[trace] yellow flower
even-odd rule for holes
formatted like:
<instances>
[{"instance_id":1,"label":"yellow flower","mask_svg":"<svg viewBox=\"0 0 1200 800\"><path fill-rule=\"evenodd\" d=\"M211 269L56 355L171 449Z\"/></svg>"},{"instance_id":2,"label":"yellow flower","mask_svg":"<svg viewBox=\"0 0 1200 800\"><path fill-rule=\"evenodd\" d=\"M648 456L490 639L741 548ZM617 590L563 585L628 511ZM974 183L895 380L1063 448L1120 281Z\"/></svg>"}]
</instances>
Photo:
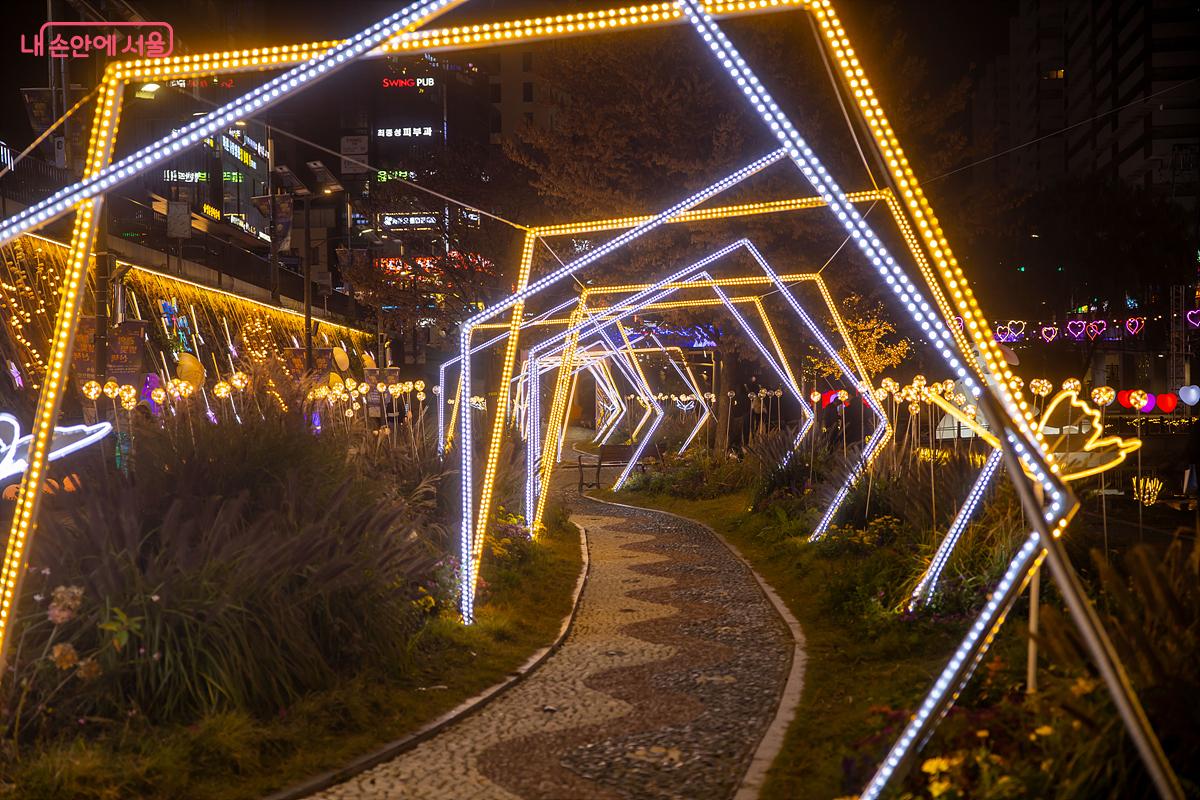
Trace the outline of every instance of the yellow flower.
<instances>
[{"instance_id":1,"label":"yellow flower","mask_svg":"<svg viewBox=\"0 0 1200 800\"><path fill-rule=\"evenodd\" d=\"M976 736L981 739L986 739L989 735L989 731L985 729L981 729L976 731Z\"/></svg>"},{"instance_id":2,"label":"yellow flower","mask_svg":"<svg viewBox=\"0 0 1200 800\"><path fill-rule=\"evenodd\" d=\"M951 781L938 779L930 782L929 786L929 790L931 797L937 798L951 789Z\"/></svg>"},{"instance_id":3,"label":"yellow flower","mask_svg":"<svg viewBox=\"0 0 1200 800\"><path fill-rule=\"evenodd\" d=\"M939 757L934 757L926 760L922 765L922 771L932 775L939 774L948 771L950 764L947 759Z\"/></svg>"},{"instance_id":4,"label":"yellow flower","mask_svg":"<svg viewBox=\"0 0 1200 800\"><path fill-rule=\"evenodd\" d=\"M1071 688L1071 693L1075 696L1083 696L1091 693L1097 686L1097 681L1084 677L1078 677L1075 681Z\"/></svg>"},{"instance_id":5,"label":"yellow flower","mask_svg":"<svg viewBox=\"0 0 1200 800\"><path fill-rule=\"evenodd\" d=\"M94 658L88 658L79 663L76 673L79 678L83 680L91 680L99 677L102 671L98 663Z\"/></svg>"},{"instance_id":6,"label":"yellow flower","mask_svg":"<svg viewBox=\"0 0 1200 800\"><path fill-rule=\"evenodd\" d=\"M1048 725L1043 725L1035 729L1035 734L1042 736L1050 736L1053 732L1053 728Z\"/></svg>"},{"instance_id":7,"label":"yellow flower","mask_svg":"<svg viewBox=\"0 0 1200 800\"><path fill-rule=\"evenodd\" d=\"M75 666L79 661L78 654L73 646L69 643L55 644L51 652L51 659L59 670L68 670Z\"/></svg>"}]
</instances>

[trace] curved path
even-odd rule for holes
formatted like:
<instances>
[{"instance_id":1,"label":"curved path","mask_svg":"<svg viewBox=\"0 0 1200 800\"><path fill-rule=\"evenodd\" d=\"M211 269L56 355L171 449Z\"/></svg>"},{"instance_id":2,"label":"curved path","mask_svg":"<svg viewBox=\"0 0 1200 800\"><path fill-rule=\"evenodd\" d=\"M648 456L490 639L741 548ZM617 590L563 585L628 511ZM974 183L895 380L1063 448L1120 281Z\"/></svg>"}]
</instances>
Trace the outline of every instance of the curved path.
<instances>
[{"instance_id":1,"label":"curved path","mask_svg":"<svg viewBox=\"0 0 1200 800\"><path fill-rule=\"evenodd\" d=\"M330 799L369 798L526 798L722 798L736 793L758 746L776 714L792 662L794 637L745 565L706 528L669 515L614 506L574 496L572 518L588 529L591 569L573 627L562 647L530 676L490 704L401 755L313 797Z\"/></svg>"}]
</instances>

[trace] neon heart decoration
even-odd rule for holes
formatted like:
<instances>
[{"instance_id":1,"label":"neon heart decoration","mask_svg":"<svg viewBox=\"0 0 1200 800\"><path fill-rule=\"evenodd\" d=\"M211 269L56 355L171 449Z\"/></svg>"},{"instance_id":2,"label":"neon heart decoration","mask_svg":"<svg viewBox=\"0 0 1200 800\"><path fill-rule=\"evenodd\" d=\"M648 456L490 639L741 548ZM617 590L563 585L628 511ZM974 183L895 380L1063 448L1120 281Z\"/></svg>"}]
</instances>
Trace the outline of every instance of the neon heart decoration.
<instances>
[{"instance_id":1,"label":"neon heart decoration","mask_svg":"<svg viewBox=\"0 0 1200 800\"><path fill-rule=\"evenodd\" d=\"M1142 406L1141 411L1143 413L1148 413L1154 409L1157 398L1154 394L1147 392L1147 396L1146 403Z\"/></svg>"},{"instance_id":2,"label":"neon heart decoration","mask_svg":"<svg viewBox=\"0 0 1200 800\"><path fill-rule=\"evenodd\" d=\"M1122 390L1117 393L1117 400L1120 405L1125 408L1131 408L1130 398L1131 390Z\"/></svg>"},{"instance_id":3,"label":"neon heart decoration","mask_svg":"<svg viewBox=\"0 0 1200 800\"><path fill-rule=\"evenodd\" d=\"M1144 326L1145 321L1145 317L1134 317L1126 320L1125 325L1126 330L1132 335L1136 335L1141 331Z\"/></svg>"},{"instance_id":4,"label":"neon heart decoration","mask_svg":"<svg viewBox=\"0 0 1200 800\"><path fill-rule=\"evenodd\" d=\"M1176 409L1179 399L1174 393L1161 393L1156 399L1156 405L1161 412L1169 414Z\"/></svg>"},{"instance_id":5,"label":"neon heart decoration","mask_svg":"<svg viewBox=\"0 0 1200 800\"><path fill-rule=\"evenodd\" d=\"M955 315L953 319L959 331L962 331L964 328L964 321L962 317Z\"/></svg>"},{"instance_id":6,"label":"neon heart decoration","mask_svg":"<svg viewBox=\"0 0 1200 800\"><path fill-rule=\"evenodd\" d=\"M1013 337L1012 341L1016 341L1018 337L1023 335L1027 324L1021 320L1009 320L1008 327Z\"/></svg>"},{"instance_id":7,"label":"neon heart decoration","mask_svg":"<svg viewBox=\"0 0 1200 800\"><path fill-rule=\"evenodd\" d=\"M1186 312L1185 316L1188 323L1191 327L1200 327L1200 309L1196 309Z\"/></svg>"},{"instance_id":8,"label":"neon heart decoration","mask_svg":"<svg viewBox=\"0 0 1200 800\"><path fill-rule=\"evenodd\" d=\"M1012 341L1011 337L1011 333L1007 325L1001 324L996 329L994 338L1000 342L1007 342Z\"/></svg>"},{"instance_id":9,"label":"neon heart decoration","mask_svg":"<svg viewBox=\"0 0 1200 800\"><path fill-rule=\"evenodd\" d=\"M1054 341L1057 337L1059 332L1058 328L1054 326L1045 326L1041 328L1040 333L1041 338L1047 343Z\"/></svg>"},{"instance_id":10,"label":"neon heart decoration","mask_svg":"<svg viewBox=\"0 0 1200 800\"><path fill-rule=\"evenodd\" d=\"M1067 323L1067 331L1069 335L1078 340L1081 340L1086 328L1086 323L1081 320L1072 320Z\"/></svg>"},{"instance_id":11,"label":"neon heart decoration","mask_svg":"<svg viewBox=\"0 0 1200 800\"><path fill-rule=\"evenodd\" d=\"M1187 385L1180 387L1178 393L1179 397L1186 405L1193 406L1200 402L1200 386L1194 385Z\"/></svg>"},{"instance_id":12,"label":"neon heart decoration","mask_svg":"<svg viewBox=\"0 0 1200 800\"><path fill-rule=\"evenodd\" d=\"M1102 320L1099 320L1088 323L1087 328L1087 334L1090 339L1094 340L1105 332L1107 325L1106 321Z\"/></svg>"}]
</instances>

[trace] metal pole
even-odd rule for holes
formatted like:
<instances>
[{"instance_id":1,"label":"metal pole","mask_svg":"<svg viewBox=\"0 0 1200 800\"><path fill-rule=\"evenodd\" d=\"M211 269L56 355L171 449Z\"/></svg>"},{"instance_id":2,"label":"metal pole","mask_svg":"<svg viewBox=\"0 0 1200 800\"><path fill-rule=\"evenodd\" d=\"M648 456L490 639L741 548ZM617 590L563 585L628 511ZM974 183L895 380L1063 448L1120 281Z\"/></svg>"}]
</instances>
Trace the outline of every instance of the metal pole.
<instances>
[{"instance_id":1,"label":"metal pole","mask_svg":"<svg viewBox=\"0 0 1200 800\"><path fill-rule=\"evenodd\" d=\"M1037 679L1038 635L1040 604L1040 584L1041 574L1040 570L1034 573L1030 585L1029 603L1030 603L1028 629L1029 635L1027 654L1027 684L1026 693L1032 695L1038 692Z\"/></svg>"},{"instance_id":2,"label":"metal pole","mask_svg":"<svg viewBox=\"0 0 1200 800\"><path fill-rule=\"evenodd\" d=\"M273 185L273 171L275 167L275 148L271 125L266 125L268 156L267 185L267 192L270 197L270 209L271 217L270 222L271 234L269 264L269 279L272 301L279 305L281 299L280 274L278 251L277 222L277 206L276 197Z\"/></svg>"},{"instance_id":3,"label":"metal pole","mask_svg":"<svg viewBox=\"0 0 1200 800\"><path fill-rule=\"evenodd\" d=\"M311 228L309 224L310 214L310 199L305 196L304 201L305 227L305 250L303 254L304 272L303 300L304 304L305 334L305 359L306 371L311 373L314 369L312 331L312 265L311 250L309 238Z\"/></svg>"},{"instance_id":4,"label":"metal pole","mask_svg":"<svg viewBox=\"0 0 1200 800\"><path fill-rule=\"evenodd\" d=\"M101 207L97 228L98 248L96 252L96 278L95 297L96 303L94 343L95 347L94 357L95 361L94 367L96 379L102 383L106 380L107 373L109 342L108 331L110 323L110 287L112 271L112 256L108 249L108 203L103 203Z\"/></svg>"}]
</instances>

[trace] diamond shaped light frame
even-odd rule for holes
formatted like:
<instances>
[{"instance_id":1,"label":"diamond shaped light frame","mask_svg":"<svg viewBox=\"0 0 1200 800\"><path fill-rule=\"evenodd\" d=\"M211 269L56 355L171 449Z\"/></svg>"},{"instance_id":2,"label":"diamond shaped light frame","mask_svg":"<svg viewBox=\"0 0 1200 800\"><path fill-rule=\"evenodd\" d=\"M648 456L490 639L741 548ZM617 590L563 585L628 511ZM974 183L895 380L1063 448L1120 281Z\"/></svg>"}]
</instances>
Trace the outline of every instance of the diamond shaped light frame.
<instances>
[{"instance_id":1,"label":"diamond shaped light frame","mask_svg":"<svg viewBox=\"0 0 1200 800\"><path fill-rule=\"evenodd\" d=\"M19 492L0 577L0 667L25 564L27 541L35 527L50 441L60 405L103 194L242 119L249 118L359 58L396 52L466 49L685 21L695 30L782 148L607 242L588 255L530 282L535 229L528 229L514 295L475 316L461 328L462 354L470 354L473 328L500 315L510 313L510 331L502 367L505 388L513 370L525 300L651 230L696 210L701 203L785 157L791 161L834 215L997 428L1008 473L1035 527L937 681L861 796L874 799L909 760L979 662L1016 596L1045 557L1160 795L1183 794L1095 612L1057 540L1079 505L1062 480L986 321L829 0L685 0L416 32L418 27L467 0L418 0L346 40L111 63L99 88L83 179L0 223L0 245L68 213L75 212L70 251L46 373L32 427L28 467ZM866 223L716 23L714 17L801 8L809 12L823 55L841 81L839 88L869 132L868 146L883 162L886 200L937 309L931 305ZM126 83L293 67L223 106L112 165L111 158ZM490 507L498 448L505 429L509 392L499 392L477 510L470 447L463 447L461 545L472 557L462 565L472 586ZM471 413L459 415L459 436L471 442ZM462 359L463 396L470 396L470 358ZM461 600L464 620L473 618L473 595ZM950 322L955 313L965 321L960 331ZM1030 479L1042 487L1036 496Z\"/></svg>"}]
</instances>

